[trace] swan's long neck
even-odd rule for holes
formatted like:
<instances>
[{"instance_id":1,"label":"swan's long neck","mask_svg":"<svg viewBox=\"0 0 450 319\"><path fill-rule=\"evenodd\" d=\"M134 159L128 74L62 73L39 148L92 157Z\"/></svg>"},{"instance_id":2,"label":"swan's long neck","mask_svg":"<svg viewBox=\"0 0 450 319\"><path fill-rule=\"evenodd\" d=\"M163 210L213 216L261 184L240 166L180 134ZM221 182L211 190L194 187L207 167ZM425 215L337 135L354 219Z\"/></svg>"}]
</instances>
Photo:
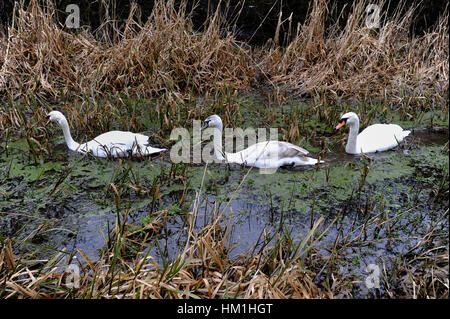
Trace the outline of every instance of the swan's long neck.
<instances>
[{"instance_id":1,"label":"swan's long neck","mask_svg":"<svg viewBox=\"0 0 450 319\"><path fill-rule=\"evenodd\" d=\"M226 159L224 158L223 154L222 137L222 128L221 126L219 127L214 127L214 134L213 138L214 148L214 152L217 159L222 161Z\"/></svg>"},{"instance_id":2,"label":"swan's long neck","mask_svg":"<svg viewBox=\"0 0 450 319\"><path fill-rule=\"evenodd\" d=\"M349 124L349 132L348 139L346 147L346 152L351 154L360 153L357 149L357 138L359 131L359 121L356 121L356 122Z\"/></svg>"},{"instance_id":3,"label":"swan's long neck","mask_svg":"<svg viewBox=\"0 0 450 319\"><path fill-rule=\"evenodd\" d=\"M60 125L62 128L65 140L67 145L70 150L76 151L79 149L80 145L79 143L75 142L71 136L71 135L68 123L66 119L65 118L61 121Z\"/></svg>"}]
</instances>

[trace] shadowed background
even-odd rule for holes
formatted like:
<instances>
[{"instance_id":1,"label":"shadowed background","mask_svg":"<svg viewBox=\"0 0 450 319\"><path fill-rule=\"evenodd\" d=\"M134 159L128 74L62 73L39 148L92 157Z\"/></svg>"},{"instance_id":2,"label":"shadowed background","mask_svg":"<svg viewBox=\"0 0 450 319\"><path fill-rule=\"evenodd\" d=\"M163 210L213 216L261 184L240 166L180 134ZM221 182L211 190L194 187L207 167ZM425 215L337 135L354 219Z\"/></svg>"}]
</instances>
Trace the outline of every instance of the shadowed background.
<instances>
[{"instance_id":1,"label":"shadowed background","mask_svg":"<svg viewBox=\"0 0 450 319\"><path fill-rule=\"evenodd\" d=\"M313 3L313 0L250 0L244 1L232 0L228 1L212 0L189 0L187 5L197 4L193 17L193 23L200 30L208 15L214 13L219 3L228 4L227 16L229 20L236 22L238 39L246 41L250 40L250 44L259 45L264 44L267 40L273 37L276 30L279 13L283 12L282 19L287 19L292 12L292 23L295 27L299 23L304 23L308 12ZM76 4L80 6L81 25L88 25L94 30L100 26L104 12L105 6L115 7L116 19L123 22L127 19L132 1L136 3L141 7L143 23L150 14L154 4L154 0L141 0L133 1L128 0L106 1L76 0L55 0L58 11L58 20L63 24L68 14L64 12L68 4ZM424 0L419 3L410 30L414 35L420 35L434 25L442 13L448 9L446 0ZM338 0L328 3L337 9L328 13L333 17L326 22L331 23L339 13L348 14L354 1ZM0 4L0 20L3 25L8 24L12 17L14 4L14 0L2 0ZM391 4L386 3L382 10L392 14L396 7L396 2ZM288 25L284 24L280 31L282 39ZM419 1L406 1L412 5ZM23 1L26 5L30 0ZM344 18L341 23L346 23ZM175 1L179 4L182 1Z\"/></svg>"}]
</instances>

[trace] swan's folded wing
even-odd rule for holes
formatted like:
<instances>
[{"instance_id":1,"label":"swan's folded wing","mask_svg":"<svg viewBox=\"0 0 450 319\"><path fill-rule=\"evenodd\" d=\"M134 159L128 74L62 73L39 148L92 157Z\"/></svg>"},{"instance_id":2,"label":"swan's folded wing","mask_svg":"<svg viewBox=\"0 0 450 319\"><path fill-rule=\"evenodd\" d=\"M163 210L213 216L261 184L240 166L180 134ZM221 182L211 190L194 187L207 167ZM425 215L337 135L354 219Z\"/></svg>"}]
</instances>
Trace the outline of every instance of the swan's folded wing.
<instances>
[{"instance_id":1,"label":"swan's folded wing","mask_svg":"<svg viewBox=\"0 0 450 319\"><path fill-rule=\"evenodd\" d=\"M148 143L148 136L140 134L130 132L122 131L109 131L111 132L104 133L98 136L93 140L98 143L104 145L113 144L117 143L118 144L124 144L131 145L134 143L140 144L144 144Z\"/></svg>"},{"instance_id":2,"label":"swan's folded wing","mask_svg":"<svg viewBox=\"0 0 450 319\"><path fill-rule=\"evenodd\" d=\"M267 142L262 142L255 144L244 150L235 154L241 154L244 158L244 160L248 160L252 159L256 160L269 159L292 158L293 157L306 155L310 152L302 148L287 142L271 141Z\"/></svg>"},{"instance_id":3,"label":"swan's folded wing","mask_svg":"<svg viewBox=\"0 0 450 319\"><path fill-rule=\"evenodd\" d=\"M302 155L306 155L310 152L296 145L286 142L278 142L280 150L279 151L279 156L282 157L292 157Z\"/></svg>"},{"instance_id":4,"label":"swan's folded wing","mask_svg":"<svg viewBox=\"0 0 450 319\"><path fill-rule=\"evenodd\" d=\"M399 143L403 141L405 132L399 125L395 124L375 124L368 127L364 130L358 135L358 148L362 150L362 152L367 153L379 151L384 151L396 147Z\"/></svg>"}]
</instances>

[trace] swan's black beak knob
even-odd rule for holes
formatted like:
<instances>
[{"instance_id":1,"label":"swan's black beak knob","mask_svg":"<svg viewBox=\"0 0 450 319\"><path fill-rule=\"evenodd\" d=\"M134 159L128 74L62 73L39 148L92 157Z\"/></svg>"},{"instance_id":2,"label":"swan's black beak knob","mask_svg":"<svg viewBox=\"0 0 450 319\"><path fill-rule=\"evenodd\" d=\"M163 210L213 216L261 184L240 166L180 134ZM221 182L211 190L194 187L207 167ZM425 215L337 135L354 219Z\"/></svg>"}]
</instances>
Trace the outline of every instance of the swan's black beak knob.
<instances>
[{"instance_id":1,"label":"swan's black beak knob","mask_svg":"<svg viewBox=\"0 0 450 319\"><path fill-rule=\"evenodd\" d=\"M204 121L204 122L201 128L201 131L205 129L209 126L209 122L208 121Z\"/></svg>"},{"instance_id":2,"label":"swan's black beak knob","mask_svg":"<svg viewBox=\"0 0 450 319\"><path fill-rule=\"evenodd\" d=\"M348 119L341 119L340 118L339 123L336 127L336 131L337 130L346 124L346 120Z\"/></svg>"}]
</instances>

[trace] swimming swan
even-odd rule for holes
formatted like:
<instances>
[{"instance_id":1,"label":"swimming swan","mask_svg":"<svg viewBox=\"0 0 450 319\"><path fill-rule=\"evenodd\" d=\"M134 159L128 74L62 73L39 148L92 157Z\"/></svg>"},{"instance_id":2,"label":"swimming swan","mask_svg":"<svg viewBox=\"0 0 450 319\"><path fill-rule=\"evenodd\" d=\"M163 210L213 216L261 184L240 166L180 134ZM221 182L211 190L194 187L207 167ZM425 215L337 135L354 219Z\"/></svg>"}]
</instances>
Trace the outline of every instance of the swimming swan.
<instances>
[{"instance_id":1,"label":"swimming swan","mask_svg":"<svg viewBox=\"0 0 450 319\"><path fill-rule=\"evenodd\" d=\"M223 126L221 118L217 115L211 115L205 120L201 130L211 127L215 128L214 141L214 152L217 159L230 163L243 164L260 168L275 168L288 165L298 166L301 165L315 165L319 160L304 156L310 153L306 150L290 143L279 141L266 141L257 143L241 151L234 153L222 152L222 134Z\"/></svg>"},{"instance_id":2,"label":"swimming swan","mask_svg":"<svg viewBox=\"0 0 450 319\"><path fill-rule=\"evenodd\" d=\"M130 132L118 131L111 131L100 135L93 139L93 140L83 144L79 144L72 139L66 117L60 111L51 111L46 117L48 120L46 125L50 122L57 122L62 128L65 140L69 149L83 154L86 153L90 153L95 156L104 158L109 157L126 157L130 156L139 157L146 156L164 151L165 149L154 148L148 145L148 136L143 135Z\"/></svg>"},{"instance_id":3,"label":"swimming swan","mask_svg":"<svg viewBox=\"0 0 450 319\"><path fill-rule=\"evenodd\" d=\"M410 132L409 130L403 130L398 124L375 124L365 128L358 136L359 128L359 118L354 112L350 112L341 116L339 123L336 127L337 130L346 124L349 126L349 134L347 143L345 149L346 152L350 154L371 153L379 151L384 151L398 146Z\"/></svg>"}]
</instances>

